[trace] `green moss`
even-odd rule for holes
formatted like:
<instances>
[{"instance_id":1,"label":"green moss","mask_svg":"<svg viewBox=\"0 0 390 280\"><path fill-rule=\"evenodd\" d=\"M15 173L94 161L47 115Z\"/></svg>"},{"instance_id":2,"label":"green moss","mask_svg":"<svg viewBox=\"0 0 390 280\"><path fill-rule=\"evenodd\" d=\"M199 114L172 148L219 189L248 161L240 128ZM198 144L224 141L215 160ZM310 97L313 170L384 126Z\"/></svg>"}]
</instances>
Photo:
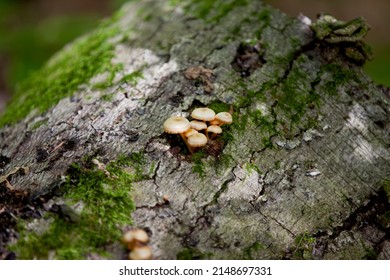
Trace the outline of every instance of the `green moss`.
<instances>
[{"instance_id":1,"label":"green moss","mask_svg":"<svg viewBox=\"0 0 390 280\"><path fill-rule=\"evenodd\" d=\"M377 217L376 221L377 220L379 224L383 226L383 228L389 228L390 226L390 211L386 211L386 212L378 217Z\"/></svg>"},{"instance_id":2,"label":"green moss","mask_svg":"<svg viewBox=\"0 0 390 280\"><path fill-rule=\"evenodd\" d=\"M142 69L139 69L129 74L124 76L121 80L120 83L128 83L134 86L136 85L139 79L143 78Z\"/></svg>"},{"instance_id":3,"label":"green moss","mask_svg":"<svg viewBox=\"0 0 390 280\"><path fill-rule=\"evenodd\" d=\"M297 247L303 246L303 245L307 244L311 245L311 244L315 243L315 238L310 235L309 233L305 232L306 233L301 234L296 237L294 242Z\"/></svg>"},{"instance_id":4,"label":"green moss","mask_svg":"<svg viewBox=\"0 0 390 280\"><path fill-rule=\"evenodd\" d=\"M260 174L262 173L258 166L253 163L249 163L249 162L245 164L245 170L246 170L248 174L250 174L254 171Z\"/></svg>"},{"instance_id":5,"label":"green moss","mask_svg":"<svg viewBox=\"0 0 390 280\"><path fill-rule=\"evenodd\" d=\"M205 176L205 166L202 160L204 157L205 159L206 154L202 150L197 152L192 155L192 163L193 161L192 171L196 173L201 177L199 178L204 178Z\"/></svg>"},{"instance_id":6,"label":"green moss","mask_svg":"<svg viewBox=\"0 0 390 280\"><path fill-rule=\"evenodd\" d=\"M207 105L207 107L213 110L217 113L224 112L228 112L230 108L230 105L219 101L215 101L211 103Z\"/></svg>"},{"instance_id":7,"label":"green moss","mask_svg":"<svg viewBox=\"0 0 390 280\"><path fill-rule=\"evenodd\" d=\"M334 64L330 64L322 67L317 73L310 73L315 65L306 54L302 54L291 63L291 58L282 57L290 62L285 65L292 63L291 69L287 71L287 75L281 79L267 81L260 85L258 89L253 86L251 90L249 83L238 82L235 91L243 93L235 106L243 114L235 118L235 122L232 126L232 131L239 133L250 127L254 127L260 131L262 148L273 148L271 138L276 135L280 135L288 139L296 136L297 133L308 129L317 126L318 122L317 116L320 114L322 98L327 98L320 94L323 92L330 95L337 94L337 88L341 85L351 80L358 80L357 74L353 70ZM268 104L268 109L266 115L253 104ZM330 79L332 84L330 85L321 82L324 74L334 76Z\"/></svg>"},{"instance_id":8,"label":"green moss","mask_svg":"<svg viewBox=\"0 0 390 280\"><path fill-rule=\"evenodd\" d=\"M383 181L382 184L384 190L387 196L389 202L390 204L390 179L387 179Z\"/></svg>"},{"instance_id":9,"label":"green moss","mask_svg":"<svg viewBox=\"0 0 390 280\"><path fill-rule=\"evenodd\" d=\"M223 153L219 156L220 157L216 159L215 164L215 169L217 174L229 167L230 167L233 161L233 157L229 154L225 153Z\"/></svg>"},{"instance_id":10,"label":"green moss","mask_svg":"<svg viewBox=\"0 0 390 280\"><path fill-rule=\"evenodd\" d=\"M31 127L32 130L34 130L42 126L43 125L47 124L48 120L49 119L43 119L45 120L40 120L34 123Z\"/></svg>"},{"instance_id":11,"label":"green moss","mask_svg":"<svg viewBox=\"0 0 390 280\"><path fill-rule=\"evenodd\" d=\"M373 247L366 245L363 243L362 242L362 246L365 252L364 257L363 255L362 259L369 260L374 260L378 259L378 253Z\"/></svg>"},{"instance_id":12,"label":"green moss","mask_svg":"<svg viewBox=\"0 0 390 280\"><path fill-rule=\"evenodd\" d=\"M248 260L252 260L256 258L252 255L257 251L259 251L266 248L264 245L258 242L254 242L253 244L244 249L244 255L243 259Z\"/></svg>"},{"instance_id":13,"label":"green moss","mask_svg":"<svg viewBox=\"0 0 390 280\"><path fill-rule=\"evenodd\" d=\"M247 86L242 80L237 82L236 87L232 88L232 90L238 93L239 93L238 101L233 105L238 108L244 108L249 107L252 103L253 101L258 100L263 96L263 94L268 87L268 86L271 87L271 83L264 83L256 90L249 90ZM273 82L272 85L274 85Z\"/></svg>"},{"instance_id":14,"label":"green moss","mask_svg":"<svg viewBox=\"0 0 390 280\"><path fill-rule=\"evenodd\" d=\"M109 87L113 85L114 77L115 79L115 74L120 71L123 70L123 64L118 64L114 66L113 65L106 80L104 81L94 85L93 87L97 89L104 89ZM143 77L142 73L142 69L133 72L129 74L124 76L118 83L121 84L123 83L127 83L135 87L139 79Z\"/></svg>"},{"instance_id":15,"label":"green moss","mask_svg":"<svg viewBox=\"0 0 390 280\"><path fill-rule=\"evenodd\" d=\"M105 89L112 86L115 76L116 73L124 69L122 64L117 64L115 65L111 65L110 69L107 69L108 74L106 80L95 84L91 87L94 89Z\"/></svg>"},{"instance_id":16,"label":"green moss","mask_svg":"<svg viewBox=\"0 0 390 280\"><path fill-rule=\"evenodd\" d=\"M268 26L270 23L272 18L271 17L271 12L270 7L266 7L260 11L257 15L258 21L264 25L264 26ZM260 38L260 36L257 37Z\"/></svg>"},{"instance_id":17,"label":"green moss","mask_svg":"<svg viewBox=\"0 0 390 280\"><path fill-rule=\"evenodd\" d=\"M20 259L47 259L50 253L54 251L56 259L84 259L91 253L109 256L105 252L106 246L119 240L123 227L132 223L131 214L135 208L130 193L132 183L139 180L143 179L142 168L144 161L143 154L136 153L128 157L122 156L118 160L110 162L103 171L88 163L84 166L73 164L69 167L67 179L62 189L66 203L71 206L64 207L69 209L78 204L83 205L81 212L70 215L60 215L48 214L46 218L53 220L45 232L41 234L34 232L29 232L25 226L20 228L20 238L13 248ZM135 171L130 174L125 169L130 167Z\"/></svg>"},{"instance_id":18,"label":"green moss","mask_svg":"<svg viewBox=\"0 0 390 280\"><path fill-rule=\"evenodd\" d=\"M39 113L43 113L65 97L73 94L80 85L87 83L91 78L100 73L108 72L110 77L108 80L112 82L114 72L118 69L111 65L111 60L114 55L114 46L107 41L119 33L119 30L111 24L119 17L117 13L110 21L103 22L100 27L88 35L78 40L68 49L64 49L60 54L38 71L33 73L23 82L17 87L13 98L7 107L5 112L0 119L0 127L8 124L12 124L22 119L35 110Z\"/></svg>"},{"instance_id":19,"label":"green moss","mask_svg":"<svg viewBox=\"0 0 390 280\"><path fill-rule=\"evenodd\" d=\"M352 80L354 81L358 81L360 80L357 73L356 72L341 65L333 63L334 64L326 64L320 68L320 73L328 73L333 76L332 77L325 85L324 91L329 94L329 95L334 96L338 94L338 87Z\"/></svg>"},{"instance_id":20,"label":"green moss","mask_svg":"<svg viewBox=\"0 0 390 280\"><path fill-rule=\"evenodd\" d=\"M303 259L303 258L307 258L308 255L310 255L312 248L313 245L316 241L315 237L311 236L309 233L305 232L306 233L299 234L295 239L294 243L294 247L295 247L293 252L294 254L294 258Z\"/></svg>"},{"instance_id":21,"label":"green moss","mask_svg":"<svg viewBox=\"0 0 390 280\"><path fill-rule=\"evenodd\" d=\"M112 101L114 97L114 95L112 94L106 94L102 96L101 95L100 100L105 101Z\"/></svg>"},{"instance_id":22,"label":"green moss","mask_svg":"<svg viewBox=\"0 0 390 280\"><path fill-rule=\"evenodd\" d=\"M270 118L266 116L264 116L260 110L257 110L249 112L249 116L253 124L264 132L266 132L270 134L272 134L276 132L275 124L274 121L270 120Z\"/></svg>"},{"instance_id":23,"label":"green moss","mask_svg":"<svg viewBox=\"0 0 390 280\"><path fill-rule=\"evenodd\" d=\"M204 253L199 250L195 248L185 248L185 249L178 253L176 257L179 260L194 260L209 259L214 254L210 253Z\"/></svg>"},{"instance_id":24,"label":"green moss","mask_svg":"<svg viewBox=\"0 0 390 280\"><path fill-rule=\"evenodd\" d=\"M223 193L227 190L229 181L225 181L222 185L220 189L215 193L213 197L212 204L218 204L218 200L222 193Z\"/></svg>"},{"instance_id":25,"label":"green moss","mask_svg":"<svg viewBox=\"0 0 390 280\"><path fill-rule=\"evenodd\" d=\"M223 128L223 132L219 138L220 139L223 141L224 145L225 145L229 142L234 140L234 130L233 130L231 125L224 125Z\"/></svg>"},{"instance_id":26,"label":"green moss","mask_svg":"<svg viewBox=\"0 0 390 280\"><path fill-rule=\"evenodd\" d=\"M239 6L244 6L248 4L248 0L187 0L172 0L170 1L173 6L178 4L182 4L185 11L190 14L205 21L210 23L219 21L226 16L235 8Z\"/></svg>"}]
</instances>

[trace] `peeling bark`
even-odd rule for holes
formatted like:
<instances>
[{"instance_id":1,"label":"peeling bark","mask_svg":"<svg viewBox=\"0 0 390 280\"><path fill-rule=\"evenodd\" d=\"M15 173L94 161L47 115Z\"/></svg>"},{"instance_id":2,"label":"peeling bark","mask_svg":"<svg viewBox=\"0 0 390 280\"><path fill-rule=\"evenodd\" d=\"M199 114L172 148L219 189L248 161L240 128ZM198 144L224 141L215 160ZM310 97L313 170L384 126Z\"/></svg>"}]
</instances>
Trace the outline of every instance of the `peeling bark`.
<instances>
[{"instance_id":1,"label":"peeling bark","mask_svg":"<svg viewBox=\"0 0 390 280\"><path fill-rule=\"evenodd\" d=\"M316 38L306 21L287 16L257 1L231 10L228 14L213 21L199 19L177 7L169 7L160 0L145 4L132 2L123 7L121 18L116 24L121 28L117 38L111 38L116 52L111 65L123 64L123 69L116 71L113 85L99 90L93 86L106 79L107 73L102 73L79 87L71 97L65 98L44 114L33 112L17 124L0 128L1 198L5 193L29 195L20 201L15 199L10 203L0 199L0 214L14 207L38 207L38 221L48 209L38 203L40 198L51 195L63 179L69 166L86 156L99 158L104 162L116 159L119 155L144 152L146 161L144 172L153 172L132 185L132 193L136 208L133 214L134 226L148 229L155 259L172 259L185 256L193 258L232 259L278 259L289 258L336 259L389 258L389 204L383 184L390 176L390 112L388 90L374 84L350 58L344 55L345 44L328 44ZM194 161L162 132L163 121L171 115L179 113L186 116L195 107L217 101L234 106L240 125L232 125L230 131L233 138L226 142L221 152L201 159L205 177L193 172ZM205 91L202 83L186 79L184 71L194 65L213 70L213 92ZM23 218L22 211L14 210L10 229L2 229L1 252L4 259L7 255L6 244L15 242L17 221ZM242 43L255 45L253 65L242 66L246 75L237 72L237 56L242 56ZM142 71L142 77L135 82L123 82L122 78L137 71ZM116 258L123 258L122 246L116 242L110 250ZM13 172L16 168L28 168L28 172ZM255 113L268 121L263 126Z\"/></svg>"}]
</instances>

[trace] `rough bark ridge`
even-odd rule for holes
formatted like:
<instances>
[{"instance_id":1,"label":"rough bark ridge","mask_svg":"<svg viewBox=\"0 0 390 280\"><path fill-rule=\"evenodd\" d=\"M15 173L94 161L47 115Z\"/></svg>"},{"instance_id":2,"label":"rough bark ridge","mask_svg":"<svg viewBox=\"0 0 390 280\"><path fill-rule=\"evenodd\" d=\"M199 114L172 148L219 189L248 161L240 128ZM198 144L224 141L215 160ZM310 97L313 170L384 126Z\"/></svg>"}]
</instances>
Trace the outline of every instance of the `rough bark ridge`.
<instances>
[{"instance_id":1,"label":"rough bark ridge","mask_svg":"<svg viewBox=\"0 0 390 280\"><path fill-rule=\"evenodd\" d=\"M163 0L127 4L111 25L119 30L105 42L114 46L111 63L114 71L104 70L42 114L32 110L27 117L15 124L5 126L0 130L1 160L0 219L10 227L1 229L0 250L2 257L9 257L11 249L5 249L8 243L17 243L16 224L28 216L27 230L44 232L58 213L52 206L68 204L52 191L60 189L70 165L94 158L105 164L119 156L143 153L143 163L139 167L143 178L132 182L131 193L136 207L132 215L134 226L148 229L155 259L193 258L238 259L248 258L259 259L302 258L335 259L390 258L389 224L389 200L390 154L389 91L374 84L358 65L364 58L359 39L330 42L315 36L307 18L291 18L258 1L225 1L214 7L207 1L196 1L179 7L169 6ZM233 107L235 119L218 146L206 149L204 156L196 159L188 155L179 141L162 133L162 122L173 113L188 114L192 108L209 105ZM202 80L187 80L183 73L187 68L200 65L213 71L212 92L208 93ZM115 258L123 258L124 251L117 240L109 240L104 249ZM63 54L72 50L71 45L49 63L54 64ZM111 74L113 80L106 86L100 86ZM22 256L16 249L16 257L33 258L34 254ZM56 251L52 250L46 258L57 258ZM54 213L49 217L44 213L49 210ZM100 257L92 254L84 257Z\"/></svg>"}]
</instances>

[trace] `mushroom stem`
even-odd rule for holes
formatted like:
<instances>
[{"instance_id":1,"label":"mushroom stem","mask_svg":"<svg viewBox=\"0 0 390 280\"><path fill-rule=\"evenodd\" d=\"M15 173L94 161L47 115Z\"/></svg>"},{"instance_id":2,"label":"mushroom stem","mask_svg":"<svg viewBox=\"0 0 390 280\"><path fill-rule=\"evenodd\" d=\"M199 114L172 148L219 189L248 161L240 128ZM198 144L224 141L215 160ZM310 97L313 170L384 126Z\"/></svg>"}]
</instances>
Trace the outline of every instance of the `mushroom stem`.
<instances>
[{"instance_id":1,"label":"mushroom stem","mask_svg":"<svg viewBox=\"0 0 390 280\"><path fill-rule=\"evenodd\" d=\"M190 145L188 143L187 139L184 134L185 133L180 133L180 135L182 138L187 147L191 154L195 153L194 152L194 151Z\"/></svg>"},{"instance_id":2,"label":"mushroom stem","mask_svg":"<svg viewBox=\"0 0 390 280\"><path fill-rule=\"evenodd\" d=\"M233 105L230 105L230 107L228 113L230 113L232 116L234 111Z\"/></svg>"}]
</instances>

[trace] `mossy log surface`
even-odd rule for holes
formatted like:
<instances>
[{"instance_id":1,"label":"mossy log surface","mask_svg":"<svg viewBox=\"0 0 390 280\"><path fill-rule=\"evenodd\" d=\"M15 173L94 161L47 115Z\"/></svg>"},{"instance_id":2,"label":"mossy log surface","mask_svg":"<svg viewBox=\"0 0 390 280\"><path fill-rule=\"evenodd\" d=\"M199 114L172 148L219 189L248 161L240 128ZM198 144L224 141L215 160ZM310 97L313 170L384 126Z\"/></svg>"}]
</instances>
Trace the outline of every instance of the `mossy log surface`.
<instances>
[{"instance_id":1,"label":"mossy log surface","mask_svg":"<svg viewBox=\"0 0 390 280\"><path fill-rule=\"evenodd\" d=\"M126 251L120 243L120 236L126 228L137 227L148 229L155 259L339 259L390 258L390 182L390 90L375 84L362 70L362 54L357 58L348 54L362 51L360 39L331 42L317 38L306 17L292 18L258 1L158 1L135 1L127 4L110 20L58 53L42 70L25 82L0 122L0 177L0 258L126 258ZM216 110L233 109L234 124L224 127L223 136L202 152L190 155L180 139L163 133L162 124L172 114L188 115L192 108L210 106ZM186 79L185 69L198 66L213 70L212 78ZM99 239L99 228L114 234ZM105 195L114 204L98 198ZM98 192L92 191L94 186L103 188ZM88 229L91 218L96 225ZM130 203L124 204L119 199L129 199ZM82 224L83 232L79 231L78 223ZM90 238L95 242L80 241Z\"/></svg>"}]
</instances>

